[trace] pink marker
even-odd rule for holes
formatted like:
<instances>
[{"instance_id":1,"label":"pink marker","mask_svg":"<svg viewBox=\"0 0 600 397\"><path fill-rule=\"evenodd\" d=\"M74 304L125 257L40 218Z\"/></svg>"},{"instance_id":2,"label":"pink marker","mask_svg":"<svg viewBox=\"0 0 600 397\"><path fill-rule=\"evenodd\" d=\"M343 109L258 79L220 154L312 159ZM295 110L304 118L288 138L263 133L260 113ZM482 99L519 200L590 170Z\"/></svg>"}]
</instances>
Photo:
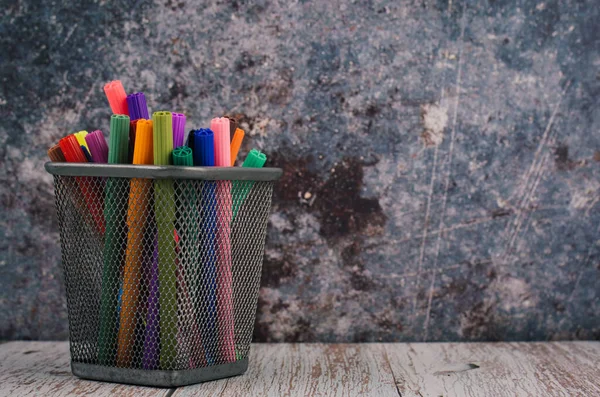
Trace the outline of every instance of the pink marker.
<instances>
[{"instance_id":1,"label":"pink marker","mask_svg":"<svg viewBox=\"0 0 600 397\"><path fill-rule=\"evenodd\" d=\"M217 225L216 235L217 243L217 309L219 333L223 336L219 347L220 357L224 362L235 362L234 321L232 279L232 266L230 232L230 226L232 215L231 181L217 181L216 191ZM215 166L220 167L231 167L230 142L230 121L226 118L216 118L211 120L211 129L214 134L214 144Z\"/></svg>"},{"instance_id":2,"label":"pink marker","mask_svg":"<svg viewBox=\"0 0 600 397\"><path fill-rule=\"evenodd\" d=\"M116 80L108 83L104 85L104 90L113 114L129 115L127 100L127 95L122 84L120 80Z\"/></svg>"},{"instance_id":3,"label":"pink marker","mask_svg":"<svg viewBox=\"0 0 600 397\"><path fill-rule=\"evenodd\" d=\"M215 166L220 167L231 167L230 136L230 120L227 118L221 117L223 118L215 118L211 120L210 128L214 134L214 144Z\"/></svg>"}]
</instances>

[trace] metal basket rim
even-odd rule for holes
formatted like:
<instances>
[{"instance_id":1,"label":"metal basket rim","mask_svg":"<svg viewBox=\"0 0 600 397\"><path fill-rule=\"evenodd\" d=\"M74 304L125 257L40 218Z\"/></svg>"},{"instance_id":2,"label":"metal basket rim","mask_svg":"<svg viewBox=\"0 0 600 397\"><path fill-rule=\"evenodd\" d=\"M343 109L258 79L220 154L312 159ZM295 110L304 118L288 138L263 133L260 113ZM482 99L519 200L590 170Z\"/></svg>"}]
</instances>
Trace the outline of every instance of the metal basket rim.
<instances>
[{"instance_id":1,"label":"metal basket rim","mask_svg":"<svg viewBox=\"0 0 600 397\"><path fill-rule=\"evenodd\" d=\"M73 163L46 162L44 166L47 172L53 175L70 176L108 177L127 178L170 179L211 180L238 180L261 181L275 181L279 179L283 172L281 168L274 168L270 167L264 168L226 167L195 167L115 164Z\"/></svg>"}]
</instances>

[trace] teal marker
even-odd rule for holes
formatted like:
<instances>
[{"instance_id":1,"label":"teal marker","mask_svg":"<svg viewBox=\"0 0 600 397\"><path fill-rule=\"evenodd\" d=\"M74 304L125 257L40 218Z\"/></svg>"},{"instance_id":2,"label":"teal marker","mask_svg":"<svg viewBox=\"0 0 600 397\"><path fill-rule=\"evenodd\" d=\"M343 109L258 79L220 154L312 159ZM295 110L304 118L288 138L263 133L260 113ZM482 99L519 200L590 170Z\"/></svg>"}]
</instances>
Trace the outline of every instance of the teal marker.
<instances>
[{"instance_id":1,"label":"teal marker","mask_svg":"<svg viewBox=\"0 0 600 397\"><path fill-rule=\"evenodd\" d=\"M232 222L234 221L240 208L243 204L251 190L254 184L254 181L234 181L232 188L232 203L233 209ZM267 160L266 155L255 149L252 149L248 154L242 166L248 168L262 168Z\"/></svg>"}]
</instances>

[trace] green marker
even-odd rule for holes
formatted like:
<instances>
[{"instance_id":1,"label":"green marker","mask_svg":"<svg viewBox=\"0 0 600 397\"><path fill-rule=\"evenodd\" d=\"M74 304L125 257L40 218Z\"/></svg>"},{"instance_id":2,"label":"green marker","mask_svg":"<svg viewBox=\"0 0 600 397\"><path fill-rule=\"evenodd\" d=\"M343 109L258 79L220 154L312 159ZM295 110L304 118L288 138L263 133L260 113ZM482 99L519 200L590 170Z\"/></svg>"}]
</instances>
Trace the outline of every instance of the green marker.
<instances>
[{"instance_id":1,"label":"green marker","mask_svg":"<svg viewBox=\"0 0 600 397\"><path fill-rule=\"evenodd\" d=\"M155 179L154 184L154 204L158 238L159 295L160 333L160 369L167 370L174 369L177 351L177 304L175 239L174 237L175 213L174 188L172 179ZM172 116L171 112L162 111L153 113L153 137L154 165L172 165L173 140L172 125Z\"/></svg>"},{"instance_id":2,"label":"green marker","mask_svg":"<svg viewBox=\"0 0 600 397\"><path fill-rule=\"evenodd\" d=\"M105 190L104 215L106 224L104 250L104 262L102 279L101 312L98 346L99 344L98 360L101 365L114 366L115 362L119 324L119 292L122 281L120 277L121 262L125 258L126 224L126 217L129 180L121 178L108 178ZM128 160L129 117L124 115L112 115L110 122L108 164L126 164Z\"/></svg>"},{"instance_id":3,"label":"green marker","mask_svg":"<svg viewBox=\"0 0 600 397\"><path fill-rule=\"evenodd\" d=\"M200 331L202 315L202 302L201 297L202 287L200 278L196 277L202 270L198 247L199 239L200 212L198 210L198 201L195 187L196 181L190 180L181 180L176 182L176 228L179 238L178 262L179 278L179 287L182 294L179 301L182 306L179 310L196 314L192 316L187 316L180 320L180 331L184 337L183 342L187 346L180 346L187 351L183 355L197 361L193 364L197 367L205 366L204 352L197 354L195 349L202 349L202 343L200 339ZM173 164L179 166L193 166L193 153L191 147L184 146L173 149Z\"/></svg>"},{"instance_id":4,"label":"green marker","mask_svg":"<svg viewBox=\"0 0 600 397\"><path fill-rule=\"evenodd\" d=\"M192 149L186 146L182 146L173 150L173 164L181 166L193 166L193 160Z\"/></svg>"}]
</instances>

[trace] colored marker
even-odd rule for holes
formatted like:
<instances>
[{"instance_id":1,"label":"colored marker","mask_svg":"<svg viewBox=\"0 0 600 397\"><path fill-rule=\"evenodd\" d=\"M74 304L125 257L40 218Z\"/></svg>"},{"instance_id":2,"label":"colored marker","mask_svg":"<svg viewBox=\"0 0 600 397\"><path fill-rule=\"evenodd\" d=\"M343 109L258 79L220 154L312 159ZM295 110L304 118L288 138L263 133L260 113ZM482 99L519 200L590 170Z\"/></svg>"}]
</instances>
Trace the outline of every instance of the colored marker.
<instances>
[{"instance_id":1,"label":"colored marker","mask_svg":"<svg viewBox=\"0 0 600 397\"><path fill-rule=\"evenodd\" d=\"M243 130L237 128L235 131L233 138L231 142L231 150L230 148L231 153L230 158L231 156L231 166L235 166L235 162L245 134Z\"/></svg>"},{"instance_id":2,"label":"colored marker","mask_svg":"<svg viewBox=\"0 0 600 397\"><path fill-rule=\"evenodd\" d=\"M230 230L230 225L232 217L231 186L231 181L216 181L217 223L216 231L217 247L217 275L218 329L221 337L219 349L220 359L226 362L235 362L234 336L234 321L232 287L232 272ZM226 118L211 119L211 128L214 132L215 165L219 167L231 167L230 136L230 120Z\"/></svg>"},{"instance_id":3,"label":"colored marker","mask_svg":"<svg viewBox=\"0 0 600 397\"><path fill-rule=\"evenodd\" d=\"M51 161L56 162L66 162L66 160L63 153L58 144L56 144L48 150L47 154Z\"/></svg>"},{"instance_id":4,"label":"colored marker","mask_svg":"<svg viewBox=\"0 0 600 397\"><path fill-rule=\"evenodd\" d=\"M116 80L108 83L104 85L104 91L106 95L113 114L120 115L129 115L128 107L127 102L127 96L125 92L124 88L120 80Z\"/></svg>"},{"instance_id":5,"label":"colored marker","mask_svg":"<svg viewBox=\"0 0 600 397\"><path fill-rule=\"evenodd\" d=\"M188 313L195 313L180 320L178 343L179 341L181 359L188 359L187 364L192 368L206 365L205 355L202 345L200 326L202 325L201 297L202 285L199 275L202 271L200 253L198 249L199 243L199 234L198 227L201 221L194 181L181 180L176 183L176 188L178 192L176 229L179 237L177 257L179 290L181 294L180 302L180 311ZM181 166L193 166L192 149L186 146L182 146L173 150L173 164Z\"/></svg>"},{"instance_id":6,"label":"colored marker","mask_svg":"<svg viewBox=\"0 0 600 397\"><path fill-rule=\"evenodd\" d=\"M207 363L211 365L218 361L218 348L215 350L215 343L218 339L217 312L217 270L216 237L216 181L205 181L203 187L197 186L198 207L200 214L200 239L199 244L204 254L201 266L202 282L201 299L196 306L196 312L205 314L198 317L203 320L201 324L202 332L202 339ZM209 129L202 129L194 131L189 137L194 146L193 148L194 166L210 167L215 165L214 156L214 133Z\"/></svg>"},{"instance_id":7,"label":"colored marker","mask_svg":"<svg viewBox=\"0 0 600 397\"><path fill-rule=\"evenodd\" d=\"M136 93L132 94L126 96L126 100L129 113L131 120L145 119L149 119L149 115L145 95L141 92Z\"/></svg>"},{"instance_id":8,"label":"colored marker","mask_svg":"<svg viewBox=\"0 0 600 397\"><path fill-rule=\"evenodd\" d=\"M105 191L105 199L104 214L106 222L106 228L104 250L104 261L102 281L101 309L98 360L103 365L115 365L115 359L117 347L117 336L119 328L118 292L120 288L119 278L122 260L125 256L124 248L127 208L127 191L124 185L128 181L120 178L108 178ZM127 164L128 149L129 117L124 115L113 115L111 118L108 160L108 164Z\"/></svg>"},{"instance_id":9,"label":"colored marker","mask_svg":"<svg viewBox=\"0 0 600 397\"><path fill-rule=\"evenodd\" d=\"M101 210L103 203L103 198L99 196L96 190L92 189L93 178L89 177L74 177L84 198L85 203L92 217L97 230L102 235L104 235L105 229L105 222ZM59 146L67 162L76 163L86 163L87 160L76 137L74 135L70 135L59 140Z\"/></svg>"},{"instance_id":10,"label":"colored marker","mask_svg":"<svg viewBox=\"0 0 600 397\"><path fill-rule=\"evenodd\" d=\"M77 139L77 140L80 145L81 146L85 146L89 151L89 148L85 139L85 138L88 134L87 131L83 130L73 134Z\"/></svg>"},{"instance_id":11,"label":"colored marker","mask_svg":"<svg viewBox=\"0 0 600 397\"><path fill-rule=\"evenodd\" d=\"M176 363L177 343L177 299L175 249L174 231L175 213L173 179L155 179L154 184L155 206L155 216L158 234L158 246L160 325L160 369L172 369ZM154 137L153 141L154 165L172 165L173 138L172 123L172 112L153 112Z\"/></svg>"},{"instance_id":12,"label":"colored marker","mask_svg":"<svg viewBox=\"0 0 600 397\"><path fill-rule=\"evenodd\" d=\"M152 184L152 180L139 178L132 178L130 182L129 197L127 215L127 224L128 230L123 282L122 307L120 313L117 356L117 366L129 367L132 359L136 325L136 318L135 314L139 305L140 285L142 281L142 272L144 237L149 215L149 200ZM153 165L153 126L151 120L137 119L136 141L133 158L133 164L142 165Z\"/></svg>"},{"instance_id":13,"label":"colored marker","mask_svg":"<svg viewBox=\"0 0 600 397\"><path fill-rule=\"evenodd\" d=\"M185 125L186 121L186 117L184 114L176 113L172 113L173 125L172 127L173 131L173 147L176 148L180 147L184 145Z\"/></svg>"},{"instance_id":14,"label":"colored marker","mask_svg":"<svg viewBox=\"0 0 600 397\"><path fill-rule=\"evenodd\" d=\"M91 154L92 158L95 163L108 163L108 145L103 134L101 130L97 130L86 135L85 140L87 144Z\"/></svg>"},{"instance_id":15,"label":"colored marker","mask_svg":"<svg viewBox=\"0 0 600 397\"><path fill-rule=\"evenodd\" d=\"M241 181L233 181L232 193L233 199L232 198L233 204L232 211L233 213L232 218L234 221L240 209L254 185L254 181ZM255 149L252 149L248 154L242 166L246 168L262 168L267 160L266 155Z\"/></svg>"}]
</instances>

